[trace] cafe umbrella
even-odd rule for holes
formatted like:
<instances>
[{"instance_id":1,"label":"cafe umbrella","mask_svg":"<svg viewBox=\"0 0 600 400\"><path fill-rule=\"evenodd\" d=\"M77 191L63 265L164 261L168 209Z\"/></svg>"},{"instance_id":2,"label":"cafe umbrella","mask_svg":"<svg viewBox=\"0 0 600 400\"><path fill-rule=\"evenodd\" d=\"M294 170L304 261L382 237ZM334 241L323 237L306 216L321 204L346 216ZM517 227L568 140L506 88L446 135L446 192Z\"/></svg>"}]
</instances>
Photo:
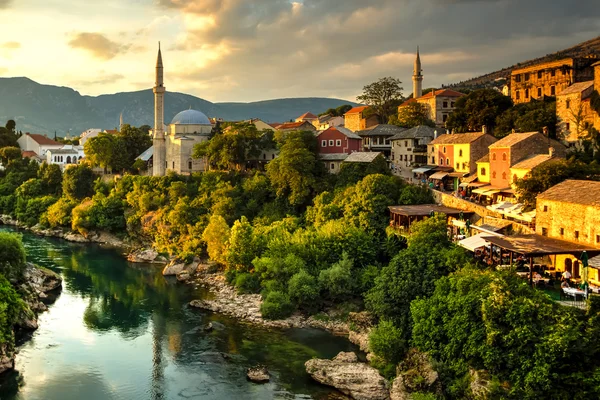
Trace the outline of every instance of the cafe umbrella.
<instances>
[{"instance_id":1,"label":"cafe umbrella","mask_svg":"<svg viewBox=\"0 0 600 400\"><path fill-rule=\"evenodd\" d=\"M580 259L582 263L583 267L583 288L586 298L588 295L588 289L589 285L588 280L588 261L589 261L587 252L584 250L581 255Z\"/></svg>"}]
</instances>

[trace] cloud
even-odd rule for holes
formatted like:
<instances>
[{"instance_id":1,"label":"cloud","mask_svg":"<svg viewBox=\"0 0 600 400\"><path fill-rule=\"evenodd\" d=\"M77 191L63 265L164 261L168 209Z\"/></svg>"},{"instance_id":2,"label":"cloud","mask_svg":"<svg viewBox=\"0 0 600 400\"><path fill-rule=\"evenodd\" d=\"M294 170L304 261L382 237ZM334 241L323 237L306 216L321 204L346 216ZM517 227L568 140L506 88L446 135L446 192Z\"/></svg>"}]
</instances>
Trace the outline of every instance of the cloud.
<instances>
[{"instance_id":1,"label":"cloud","mask_svg":"<svg viewBox=\"0 0 600 400\"><path fill-rule=\"evenodd\" d=\"M469 76L475 76L560 49L596 35L600 28L600 11L595 0L581 0L576 8L562 2L503 0L357 0L252 0L158 0L158 7L181 13L185 31L165 47L168 54L163 54L168 79L173 79L180 90L202 86L202 92L195 94L214 99L246 100L267 97L323 95L333 93L353 98L363 86L383 76L400 77L409 93L415 47L420 44L425 77L424 86L436 86ZM225 81L228 85L210 87L211 83Z\"/></svg>"},{"instance_id":2,"label":"cloud","mask_svg":"<svg viewBox=\"0 0 600 400\"><path fill-rule=\"evenodd\" d=\"M0 44L0 48L12 50L20 49L21 45L19 42L13 41L9 41L11 42L7 42Z\"/></svg>"},{"instance_id":3,"label":"cloud","mask_svg":"<svg viewBox=\"0 0 600 400\"><path fill-rule=\"evenodd\" d=\"M117 73L113 74L105 74L103 71L98 75L93 78L94 79L80 80L72 82L72 85L76 87L81 86L86 86L84 87L99 85L108 85L113 84L122 80L126 77L125 76Z\"/></svg>"},{"instance_id":4,"label":"cloud","mask_svg":"<svg viewBox=\"0 0 600 400\"><path fill-rule=\"evenodd\" d=\"M12 2L12 0L0 0L0 9L8 8L8 7Z\"/></svg>"},{"instance_id":5,"label":"cloud","mask_svg":"<svg viewBox=\"0 0 600 400\"><path fill-rule=\"evenodd\" d=\"M91 53L94 57L106 60L111 59L119 55L127 52L132 46L128 44L120 44L109 39L105 36L103 34L90 32L80 32L75 34L73 38L68 43L70 47L77 49L82 49Z\"/></svg>"}]
</instances>

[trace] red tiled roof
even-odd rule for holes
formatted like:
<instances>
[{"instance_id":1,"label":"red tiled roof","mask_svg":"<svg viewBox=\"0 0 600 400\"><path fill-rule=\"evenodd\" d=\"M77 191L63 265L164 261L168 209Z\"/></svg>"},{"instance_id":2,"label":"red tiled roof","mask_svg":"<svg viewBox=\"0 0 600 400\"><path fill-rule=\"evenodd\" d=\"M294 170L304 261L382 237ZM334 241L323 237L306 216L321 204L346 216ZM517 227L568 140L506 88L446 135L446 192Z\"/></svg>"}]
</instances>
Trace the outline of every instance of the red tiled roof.
<instances>
[{"instance_id":1,"label":"red tiled roof","mask_svg":"<svg viewBox=\"0 0 600 400\"><path fill-rule=\"evenodd\" d=\"M25 158L31 158L38 157L37 153L36 153L33 151L22 151L22 157Z\"/></svg>"},{"instance_id":2,"label":"red tiled roof","mask_svg":"<svg viewBox=\"0 0 600 400\"><path fill-rule=\"evenodd\" d=\"M362 112L366 109L370 107L368 106L359 106L351 109L343 115L354 114L356 114Z\"/></svg>"},{"instance_id":3,"label":"red tiled roof","mask_svg":"<svg viewBox=\"0 0 600 400\"><path fill-rule=\"evenodd\" d=\"M319 118L315 115L309 112L307 112L296 119L316 119Z\"/></svg>"},{"instance_id":4,"label":"red tiled roof","mask_svg":"<svg viewBox=\"0 0 600 400\"><path fill-rule=\"evenodd\" d=\"M447 89L441 89L436 91L432 91L418 98L421 99L425 99L427 98L443 96L448 97L460 97L464 96L464 94L453 90Z\"/></svg>"},{"instance_id":5,"label":"red tiled roof","mask_svg":"<svg viewBox=\"0 0 600 400\"><path fill-rule=\"evenodd\" d=\"M277 122L275 123L266 123L269 125L274 128L276 128L280 125L282 124Z\"/></svg>"},{"instance_id":6,"label":"red tiled roof","mask_svg":"<svg viewBox=\"0 0 600 400\"><path fill-rule=\"evenodd\" d=\"M295 129L300 128L301 126L305 124L309 124L310 126L310 123L306 121L302 121L298 122L290 122L278 125L277 127L275 128L280 130Z\"/></svg>"},{"instance_id":7,"label":"red tiled roof","mask_svg":"<svg viewBox=\"0 0 600 400\"><path fill-rule=\"evenodd\" d=\"M33 134L27 133L26 135L31 137L34 141L41 145L61 145L61 143L55 141L43 135L39 134Z\"/></svg>"},{"instance_id":8,"label":"red tiled roof","mask_svg":"<svg viewBox=\"0 0 600 400\"><path fill-rule=\"evenodd\" d=\"M411 103L416 102L416 100L417 99L411 98L407 100L400 105L400 107L405 106Z\"/></svg>"},{"instance_id":9,"label":"red tiled roof","mask_svg":"<svg viewBox=\"0 0 600 400\"><path fill-rule=\"evenodd\" d=\"M109 134L118 134L118 130L106 130L105 132Z\"/></svg>"}]
</instances>

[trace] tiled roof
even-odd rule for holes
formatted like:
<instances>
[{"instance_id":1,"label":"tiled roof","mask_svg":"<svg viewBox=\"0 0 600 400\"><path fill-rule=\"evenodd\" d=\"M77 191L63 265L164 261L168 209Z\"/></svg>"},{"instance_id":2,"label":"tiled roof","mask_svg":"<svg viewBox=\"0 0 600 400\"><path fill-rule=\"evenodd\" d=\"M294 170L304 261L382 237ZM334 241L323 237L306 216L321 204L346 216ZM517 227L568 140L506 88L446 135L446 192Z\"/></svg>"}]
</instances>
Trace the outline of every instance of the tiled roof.
<instances>
[{"instance_id":1,"label":"tiled roof","mask_svg":"<svg viewBox=\"0 0 600 400\"><path fill-rule=\"evenodd\" d=\"M523 169L530 170L552 159L554 157L549 154L540 154L538 155L534 155L512 166L511 169Z\"/></svg>"},{"instance_id":2,"label":"tiled roof","mask_svg":"<svg viewBox=\"0 0 600 400\"><path fill-rule=\"evenodd\" d=\"M534 136L538 134L538 132L529 132L527 133L512 133L508 135L489 146L489 148L497 148L510 147L522 141Z\"/></svg>"},{"instance_id":3,"label":"tiled roof","mask_svg":"<svg viewBox=\"0 0 600 400\"><path fill-rule=\"evenodd\" d=\"M403 131L398 133L390 138L390 141L405 139L411 139L427 137L434 138L436 129L424 125L420 125Z\"/></svg>"},{"instance_id":4,"label":"tiled roof","mask_svg":"<svg viewBox=\"0 0 600 400\"><path fill-rule=\"evenodd\" d=\"M315 119L319 118L315 115L309 112L307 112L296 119L306 120L304 119Z\"/></svg>"},{"instance_id":5,"label":"tiled roof","mask_svg":"<svg viewBox=\"0 0 600 400\"><path fill-rule=\"evenodd\" d=\"M382 154L383 153L377 152L353 152L355 153L351 153L346 159L345 162L365 163L369 163L374 161L378 156Z\"/></svg>"},{"instance_id":6,"label":"tiled roof","mask_svg":"<svg viewBox=\"0 0 600 400\"><path fill-rule=\"evenodd\" d=\"M118 130L105 130L106 133L111 134L117 134L118 132Z\"/></svg>"},{"instance_id":7,"label":"tiled roof","mask_svg":"<svg viewBox=\"0 0 600 400\"><path fill-rule=\"evenodd\" d=\"M331 131L337 131L341 133L347 137L352 139L356 139L361 140L362 138L355 133L348 129L344 127L339 126L337 127L330 127L327 129L318 133L317 136L324 132Z\"/></svg>"},{"instance_id":8,"label":"tiled roof","mask_svg":"<svg viewBox=\"0 0 600 400\"><path fill-rule=\"evenodd\" d=\"M38 154L33 151L22 151L21 154L23 158L38 158Z\"/></svg>"},{"instance_id":9,"label":"tiled roof","mask_svg":"<svg viewBox=\"0 0 600 400\"><path fill-rule=\"evenodd\" d=\"M588 89L592 86L594 85L594 81L584 81L586 82L581 82L575 83L568 87L564 90L557 95L564 95L571 94L580 93Z\"/></svg>"},{"instance_id":10,"label":"tiled roof","mask_svg":"<svg viewBox=\"0 0 600 400\"><path fill-rule=\"evenodd\" d=\"M467 132L469 133L453 134L444 134L437 137L437 138L430 142L430 144L466 144L471 143L486 135L486 133L480 132Z\"/></svg>"},{"instance_id":11,"label":"tiled roof","mask_svg":"<svg viewBox=\"0 0 600 400\"><path fill-rule=\"evenodd\" d=\"M480 159L475 162L477 163L489 163L490 161L489 157L489 153L487 154Z\"/></svg>"},{"instance_id":12,"label":"tiled roof","mask_svg":"<svg viewBox=\"0 0 600 400\"><path fill-rule=\"evenodd\" d=\"M299 122L290 122L282 124L276 126L276 129L281 130L286 130L297 129L306 124L313 126L308 122L306 121L301 121Z\"/></svg>"},{"instance_id":13,"label":"tiled roof","mask_svg":"<svg viewBox=\"0 0 600 400\"><path fill-rule=\"evenodd\" d=\"M323 161L342 161L346 160L349 155L345 153L332 153L330 154L320 154L319 153L318 158Z\"/></svg>"},{"instance_id":14,"label":"tiled roof","mask_svg":"<svg viewBox=\"0 0 600 400\"><path fill-rule=\"evenodd\" d=\"M574 180L567 180L552 187L546 191L538 195L538 199L548 200L569 203L587 205L596 207L600 207L600 181Z\"/></svg>"},{"instance_id":15,"label":"tiled roof","mask_svg":"<svg viewBox=\"0 0 600 400\"><path fill-rule=\"evenodd\" d=\"M36 142L41 145L62 145L62 144L51 139L43 135L39 134L35 134L27 133L26 135L30 137Z\"/></svg>"},{"instance_id":16,"label":"tiled roof","mask_svg":"<svg viewBox=\"0 0 600 400\"><path fill-rule=\"evenodd\" d=\"M447 97L460 97L464 96L464 94L453 90L447 89L441 89L436 91L432 91L418 98L419 99L425 99L434 97L438 97L442 96Z\"/></svg>"},{"instance_id":17,"label":"tiled roof","mask_svg":"<svg viewBox=\"0 0 600 400\"><path fill-rule=\"evenodd\" d=\"M362 112L366 109L370 107L368 106L356 106L358 107L354 107L344 114L344 115L355 114Z\"/></svg>"},{"instance_id":18,"label":"tiled roof","mask_svg":"<svg viewBox=\"0 0 600 400\"><path fill-rule=\"evenodd\" d=\"M386 124L379 124L372 127L356 132L359 136L392 136L400 133L406 130L406 128L403 128L396 125Z\"/></svg>"},{"instance_id":19,"label":"tiled roof","mask_svg":"<svg viewBox=\"0 0 600 400\"><path fill-rule=\"evenodd\" d=\"M400 105L400 107L405 106L411 103L416 102L416 99L415 98L411 98L407 100Z\"/></svg>"}]
</instances>

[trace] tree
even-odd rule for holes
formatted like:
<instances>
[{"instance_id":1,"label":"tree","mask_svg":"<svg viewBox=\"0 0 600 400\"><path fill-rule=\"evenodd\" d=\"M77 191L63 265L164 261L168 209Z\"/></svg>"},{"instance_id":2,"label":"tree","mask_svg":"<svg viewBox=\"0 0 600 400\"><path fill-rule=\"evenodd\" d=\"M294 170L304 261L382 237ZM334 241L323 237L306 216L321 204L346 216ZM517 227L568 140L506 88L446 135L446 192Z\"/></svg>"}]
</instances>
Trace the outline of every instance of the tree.
<instances>
[{"instance_id":1,"label":"tree","mask_svg":"<svg viewBox=\"0 0 600 400\"><path fill-rule=\"evenodd\" d=\"M453 113L450 114L446 122L446 127L452 130L456 133L460 133L476 131L481 131L484 125L488 128L489 132L493 132L496 124L496 119L512 106L512 99L493 89L479 89L459 98L456 102L456 107Z\"/></svg>"},{"instance_id":2,"label":"tree","mask_svg":"<svg viewBox=\"0 0 600 400\"><path fill-rule=\"evenodd\" d=\"M194 148L193 157L197 159L206 158L209 165L215 166L219 169L228 169L235 168L239 170L245 167L247 161L251 159L256 159L261 153L262 147L265 143L261 140L262 132L258 131L254 124L246 123L238 123L229 127L222 134L216 134L208 141L197 144Z\"/></svg>"},{"instance_id":3,"label":"tree","mask_svg":"<svg viewBox=\"0 0 600 400\"><path fill-rule=\"evenodd\" d=\"M131 166L128 162L129 155L126 142L122 137L107 133L100 133L99 135L88 140L84 146L86 157L91 163L105 169L110 169L116 171L122 170Z\"/></svg>"},{"instance_id":4,"label":"tree","mask_svg":"<svg viewBox=\"0 0 600 400\"><path fill-rule=\"evenodd\" d=\"M229 241L230 231L229 227L223 217L219 215L212 215L208 224L202 235L202 239L206 243L208 254L211 260L222 264L226 263L226 254L228 239Z\"/></svg>"},{"instance_id":5,"label":"tree","mask_svg":"<svg viewBox=\"0 0 600 400\"><path fill-rule=\"evenodd\" d=\"M494 135L500 138L510 133L514 130L518 132L530 132L535 131L542 132L545 127L548 127L550 138L556 138L556 126L557 122L556 115L556 100L547 100L541 101L533 100L529 102L518 104L508 109L501 115L497 117Z\"/></svg>"},{"instance_id":6,"label":"tree","mask_svg":"<svg viewBox=\"0 0 600 400\"><path fill-rule=\"evenodd\" d=\"M41 164L41 165L38 171L38 178L40 179L44 193L56 195L60 195L62 190L62 173L59 165L53 164L48 164L45 162Z\"/></svg>"},{"instance_id":7,"label":"tree","mask_svg":"<svg viewBox=\"0 0 600 400\"><path fill-rule=\"evenodd\" d=\"M20 278L23 270L25 267L26 257L25 250L22 243L20 235L4 232L0 232L0 276L3 275L10 279L16 278Z\"/></svg>"},{"instance_id":8,"label":"tree","mask_svg":"<svg viewBox=\"0 0 600 400\"><path fill-rule=\"evenodd\" d=\"M340 172L337 177L336 187L344 187L355 184L365 178L366 176L374 174L391 175L391 173L384 155L380 155L370 163L341 163Z\"/></svg>"},{"instance_id":9,"label":"tree","mask_svg":"<svg viewBox=\"0 0 600 400\"><path fill-rule=\"evenodd\" d=\"M253 243L253 229L245 216L244 216L239 220L235 221L231 229L228 243L228 247L226 255L226 260L229 268L241 271L245 271L249 270L253 259L257 256Z\"/></svg>"},{"instance_id":10,"label":"tree","mask_svg":"<svg viewBox=\"0 0 600 400\"><path fill-rule=\"evenodd\" d=\"M8 132L14 134L16 133L16 124L15 120L11 119L10 119L7 121L5 126Z\"/></svg>"},{"instance_id":11,"label":"tree","mask_svg":"<svg viewBox=\"0 0 600 400\"><path fill-rule=\"evenodd\" d=\"M66 169L63 176L62 189L64 195L71 200L75 201L79 201L94 194L94 183L95 177L92 169L85 165L81 164L72 166Z\"/></svg>"},{"instance_id":12,"label":"tree","mask_svg":"<svg viewBox=\"0 0 600 400\"><path fill-rule=\"evenodd\" d=\"M125 168L132 168L136 158L146 150L152 146L152 140L148 133L148 131L144 129L131 126L127 124L124 124L121 129L118 135L122 140L127 153L127 156Z\"/></svg>"},{"instance_id":13,"label":"tree","mask_svg":"<svg viewBox=\"0 0 600 400\"><path fill-rule=\"evenodd\" d=\"M380 122L385 123L388 121L391 116L396 114L398 105L401 104L403 98L402 93L403 88L401 86L402 82L398 79L391 77L384 77L375 82L363 87L363 93L357 97L357 101L369 105L380 118Z\"/></svg>"},{"instance_id":14,"label":"tree","mask_svg":"<svg viewBox=\"0 0 600 400\"><path fill-rule=\"evenodd\" d=\"M0 148L0 158L4 166L5 165L6 167L10 161L20 159L22 158L22 153L20 148L18 147L8 146L9 147L4 147Z\"/></svg>"},{"instance_id":15,"label":"tree","mask_svg":"<svg viewBox=\"0 0 600 400\"><path fill-rule=\"evenodd\" d=\"M436 125L434 121L430 119L430 114L428 106L417 102L411 102L399 108L398 113L391 116L388 123L406 128L410 128L422 125L428 126L434 128Z\"/></svg>"}]
</instances>

